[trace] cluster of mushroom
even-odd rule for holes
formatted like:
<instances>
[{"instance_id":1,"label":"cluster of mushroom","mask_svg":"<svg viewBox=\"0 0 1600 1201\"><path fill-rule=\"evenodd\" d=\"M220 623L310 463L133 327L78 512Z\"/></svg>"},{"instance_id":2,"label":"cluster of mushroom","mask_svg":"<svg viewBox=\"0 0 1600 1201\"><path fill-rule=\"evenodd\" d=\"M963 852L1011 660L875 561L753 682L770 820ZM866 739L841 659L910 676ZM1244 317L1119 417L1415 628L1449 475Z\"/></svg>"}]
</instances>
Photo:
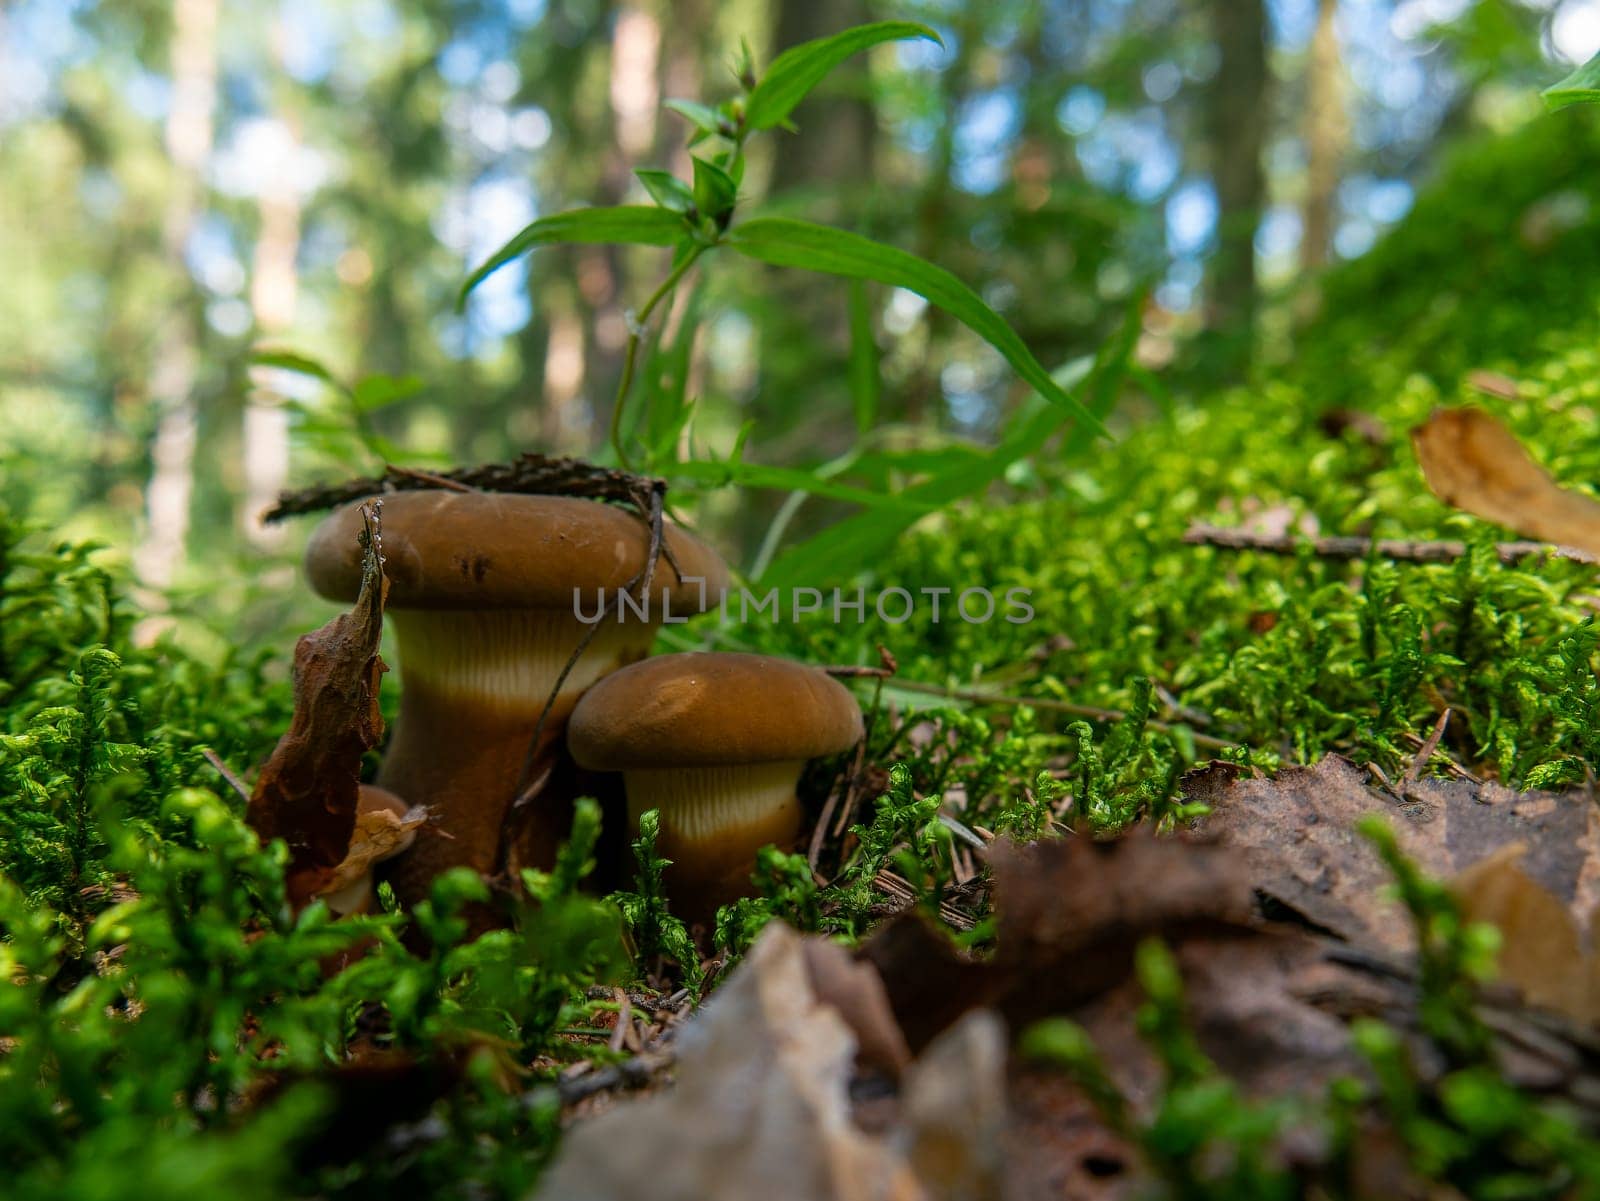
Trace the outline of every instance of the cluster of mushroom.
<instances>
[{"instance_id":1,"label":"cluster of mushroom","mask_svg":"<svg viewBox=\"0 0 1600 1201\"><path fill-rule=\"evenodd\" d=\"M594 613L580 613L576 597L614 596L638 577L649 553L649 528L635 516L605 503L565 497L428 489L383 497L383 547L401 688L399 711L376 785L429 815L409 846L380 869L402 902L421 900L437 874L462 865L488 876L550 864L568 823L576 787L603 793L614 775L583 779L580 772L620 773L630 827L650 808L660 811L659 853L673 861L666 883L675 908L700 918L747 891L756 853L764 844L792 845L802 820L795 789L806 760L847 749L862 736L861 712L847 688L814 667L758 655L704 652L646 658L665 616L703 612L728 584L727 567L715 550L669 522L647 607L608 606L593 630ZM310 583L327 599L351 602L360 588L360 501L334 512L313 534L305 556ZM584 647L551 704L551 696L579 645Z\"/></svg>"}]
</instances>

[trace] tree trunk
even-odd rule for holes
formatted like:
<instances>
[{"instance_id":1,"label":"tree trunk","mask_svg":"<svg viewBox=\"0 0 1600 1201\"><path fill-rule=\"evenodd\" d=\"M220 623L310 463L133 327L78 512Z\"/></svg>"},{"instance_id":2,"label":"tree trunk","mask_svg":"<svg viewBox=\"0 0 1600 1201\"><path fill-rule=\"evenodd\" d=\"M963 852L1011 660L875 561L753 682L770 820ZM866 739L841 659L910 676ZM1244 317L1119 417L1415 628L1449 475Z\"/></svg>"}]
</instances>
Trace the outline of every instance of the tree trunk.
<instances>
[{"instance_id":1,"label":"tree trunk","mask_svg":"<svg viewBox=\"0 0 1600 1201\"><path fill-rule=\"evenodd\" d=\"M300 144L295 121L286 115L282 120L281 160L273 168L258 198L260 228L253 258L251 300L256 334L269 341L293 328L297 303L297 255L299 250L302 202L294 172ZM270 388L274 369L254 366L249 373L252 386L243 415L242 434L245 486L239 523L249 543L265 551L282 546L287 531L283 525L265 525L260 517L287 485L290 462L289 416ZM274 64L281 68L283 31L280 22L273 23Z\"/></svg>"},{"instance_id":2,"label":"tree trunk","mask_svg":"<svg viewBox=\"0 0 1600 1201\"><path fill-rule=\"evenodd\" d=\"M870 180L874 124L872 108L863 96L838 93L865 80L865 66L859 61L842 65L792 116L800 134L778 131L770 189L775 194L794 189L835 188L829 185L864 185ZM792 46L866 22L869 18L864 0L779 0L772 56Z\"/></svg>"},{"instance_id":3,"label":"tree trunk","mask_svg":"<svg viewBox=\"0 0 1600 1201\"><path fill-rule=\"evenodd\" d=\"M1335 21L1338 0L1319 0L1318 19L1308 55L1305 86L1304 138L1307 154L1307 177L1302 216L1301 267L1311 271L1327 263L1331 241L1335 197L1349 130L1344 104L1344 79Z\"/></svg>"},{"instance_id":4,"label":"tree trunk","mask_svg":"<svg viewBox=\"0 0 1600 1201\"><path fill-rule=\"evenodd\" d=\"M1207 303L1208 326L1236 346L1235 361L1247 363L1252 339L1256 297L1254 240L1264 198L1265 180L1261 162L1267 121L1267 24L1264 0L1211 0L1212 29L1219 51L1219 68L1209 94L1209 120L1218 221Z\"/></svg>"},{"instance_id":5,"label":"tree trunk","mask_svg":"<svg viewBox=\"0 0 1600 1201\"><path fill-rule=\"evenodd\" d=\"M149 392L159 415L151 449L152 470L146 492L147 529L133 559L141 582L158 589L170 585L186 551L193 483L198 414L193 390L197 371L197 336L192 305L174 304L159 336ZM172 96L164 135L175 176L163 220L163 247L168 262L189 291L185 249L203 205L203 168L212 148L216 87L216 40L219 0L174 0L171 52Z\"/></svg>"}]
</instances>

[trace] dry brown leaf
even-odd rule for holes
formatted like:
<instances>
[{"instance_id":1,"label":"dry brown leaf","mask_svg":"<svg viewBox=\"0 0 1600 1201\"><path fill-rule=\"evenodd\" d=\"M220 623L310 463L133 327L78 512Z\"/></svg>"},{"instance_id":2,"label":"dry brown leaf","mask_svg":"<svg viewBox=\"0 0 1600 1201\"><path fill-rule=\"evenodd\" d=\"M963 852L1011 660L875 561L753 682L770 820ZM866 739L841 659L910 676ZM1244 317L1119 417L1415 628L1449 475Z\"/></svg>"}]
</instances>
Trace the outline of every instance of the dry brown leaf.
<instances>
[{"instance_id":1,"label":"dry brown leaf","mask_svg":"<svg viewBox=\"0 0 1600 1201\"><path fill-rule=\"evenodd\" d=\"M824 939L807 939L801 944L809 981L819 1003L833 1007L857 1039L857 1060L897 1078L912 1059L904 1034L896 1022L881 978L873 964L855 958L840 944Z\"/></svg>"},{"instance_id":2,"label":"dry brown leaf","mask_svg":"<svg viewBox=\"0 0 1600 1201\"><path fill-rule=\"evenodd\" d=\"M1412 440L1426 481L1434 494L1447 504L1527 536L1594 555L1600 554L1600 502L1582 493L1561 487L1501 422L1479 408L1436 409L1425 423L1412 430Z\"/></svg>"},{"instance_id":3,"label":"dry brown leaf","mask_svg":"<svg viewBox=\"0 0 1600 1201\"><path fill-rule=\"evenodd\" d=\"M1516 987L1529 1002L1554 1010L1580 1022L1600 1022L1600 958L1590 953L1571 913L1560 901L1520 869L1526 847L1516 843L1465 869L1450 884L1468 920L1490 923L1500 931L1502 944L1498 956L1499 978Z\"/></svg>"},{"instance_id":4,"label":"dry brown leaf","mask_svg":"<svg viewBox=\"0 0 1600 1201\"><path fill-rule=\"evenodd\" d=\"M1233 770L1213 767L1189 774L1184 783L1186 797L1211 807L1200 828L1246 853L1252 885L1266 897L1300 915L1308 923L1350 940L1399 952L1413 947L1411 921L1387 892L1392 878L1368 843L1354 829L1359 818L1374 812L1390 817L1403 850L1431 875L1446 879L1515 842L1527 847L1521 868L1560 902L1575 922L1586 923L1600 898L1600 811L1586 796L1514 791L1490 782L1426 779L1407 785L1405 803L1370 786L1367 774L1339 755L1328 755L1313 768L1287 768L1274 779L1239 779Z\"/></svg>"},{"instance_id":5,"label":"dry brown leaf","mask_svg":"<svg viewBox=\"0 0 1600 1201\"><path fill-rule=\"evenodd\" d=\"M784 1198L788 1201L928 1201L905 1158L884 1139L865 1135L852 1122L848 1090L855 1054L854 1038L835 1009L818 1001L812 988L801 936L779 922L771 924L743 962L679 1036L676 1084L671 1091L620 1104L570 1131L535 1196L563 1201L627 1201L646 1194L656 1201L745 1201L749 1198Z\"/></svg>"},{"instance_id":6,"label":"dry brown leaf","mask_svg":"<svg viewBox=\"0 0 1600 1201\"><path fill-rule=\"evenodd\" d=\"M301 907L325 890L349 850L356 821L362 755L380 742L384 727L378 705L378 688L385 667L378 650L389 580L383 574L379 501L363 508L363 585L352 609L298 640L294 660L294 712L291 724L262 769L247 808L247 818L263 842L282 837L291 853L285 882L291 904Z\"/></svg>"}]
</instances>

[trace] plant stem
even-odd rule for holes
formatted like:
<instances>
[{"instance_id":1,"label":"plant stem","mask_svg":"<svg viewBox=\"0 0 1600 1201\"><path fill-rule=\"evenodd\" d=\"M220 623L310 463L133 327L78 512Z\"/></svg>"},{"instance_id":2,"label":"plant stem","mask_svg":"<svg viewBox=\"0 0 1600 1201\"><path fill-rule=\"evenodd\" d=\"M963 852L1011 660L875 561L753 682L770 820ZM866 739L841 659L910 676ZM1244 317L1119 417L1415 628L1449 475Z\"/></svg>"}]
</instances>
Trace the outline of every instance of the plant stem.
<instances>
[{"instance_id":1,"label":"plant stem","mask_svg":"<svg viewBox=\"0 0 1600 1201\"><path fill-rule=\"evenodd\" d=\"M621 469L625 471L630 470L630 464L623 445L621 419L634 375L638 350L642 339L643 327L659 304L670 295L683 277L708 247L697 244L672 270L647 300L632 321L620 379L610 418L609 440Z\"/></svg>"}]
</instances>

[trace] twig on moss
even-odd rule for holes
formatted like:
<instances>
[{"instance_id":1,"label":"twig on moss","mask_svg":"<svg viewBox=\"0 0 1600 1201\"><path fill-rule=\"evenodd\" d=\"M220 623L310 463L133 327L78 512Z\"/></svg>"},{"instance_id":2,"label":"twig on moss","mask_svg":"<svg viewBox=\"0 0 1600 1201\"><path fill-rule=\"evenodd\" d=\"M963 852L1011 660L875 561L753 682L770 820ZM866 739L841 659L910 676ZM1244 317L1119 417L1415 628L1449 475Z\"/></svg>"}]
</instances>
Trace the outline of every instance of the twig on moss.
<instances>
[{"instance_id":1,"label":"twig on moss","mask_svg":"<svg viewBox=\"0 0 1600 1201\"><path fill-rule=\"evenodd\" d=\"M1363 559L1374 553L1390 560L1424 563L1440 563L1454 561L1467 553L1467 543L1450 540L1378 540L1357 536L1306 537L1289 534L1267 534L1197 522L1184 533L1183 540L1188 545L1202 545L1232 550L1251 550L1275 554L1295 554L1306 548L1319 557L1338 559ZM1580 549L1530 541L1499 542L1495 548L1500 561L1511 564L1530 558L1557 558L1591 564L1600 563L1600 558Z\"/></svg>"},{"instance_id":2,"label":"twig on moss","mask_svg":"<svg viewBox=\"0 0 1600 1201\"><path fill-rule=\"evenodd\" d=\"M1425 740L1418 749L1403 776L1402 787L1406 787L1419 781L1432 758L1448 725L1452 710L1446 708Z\"/></svg>"},{"instance_id":3,"label":"twig on moss","mask_svg":"<svg viewBox=\"0 0 1600 1201\"><path fill-rule=\"evenodd\" d=\"M676 1062L676 1054L670 1045L658 1045L623 1062L593 1070L575 1078L560 1081L556 1087L558 1098L565 1108L593 1096L616 1088L637 1089L646 1087Z\"/></svg>"},{"instance_id":4,"label":"twig on moss","mask_svg":"<svg viewBox=\"0 0 1600 1201\"><path fill-rule=\"evenodd\" d=\"M1045 712L1057 712L1094 721L1113 722L1126 717L1123 711L1079 704L1050 698L1033 698L986 692L978 689L954 689L926 683L896 678L890 686L909 692L978 704L1009 707L1025 706ZM1211 750L1228 749L1237 743L1190 729L1190 734L1196 746ZM1171 734L1181 723L1172 723L1151 719L1146 724L1152 729Z\"/></svg>"}]
</instances>

